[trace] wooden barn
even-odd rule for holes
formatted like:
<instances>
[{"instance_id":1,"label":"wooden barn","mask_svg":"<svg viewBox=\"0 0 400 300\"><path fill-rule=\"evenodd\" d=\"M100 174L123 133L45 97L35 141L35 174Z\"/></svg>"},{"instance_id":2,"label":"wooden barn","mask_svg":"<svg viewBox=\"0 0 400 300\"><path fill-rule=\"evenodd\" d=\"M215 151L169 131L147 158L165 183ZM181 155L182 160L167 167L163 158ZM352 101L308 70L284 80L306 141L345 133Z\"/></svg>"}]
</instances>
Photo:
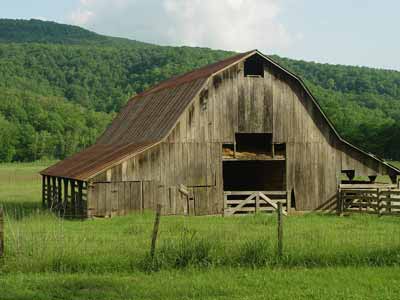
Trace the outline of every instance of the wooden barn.
<instances>
[{"instance_id":1,"label":"wooden barn","mask_svg":"<svg viewBox=\"0 0 400 300\"><path fill-rule=\"evenodd\" d=\"M242 213L248 211L266 211L274 209L278 201L282 201L287 210L307 211L335 209L339 186L344 173L350 182L356 176L366 176L372 183L378 175L389 175L394 182L400 170L369 153L362 151L341 138L301 79L255 49L162 82L154 87L132 98L94 145L42 171L43 185L43 204L53 209L84 217L121 215L131 211L151 210L160 202L164 214L180 214L197 215Z\"/></svg>"}]
</instances>

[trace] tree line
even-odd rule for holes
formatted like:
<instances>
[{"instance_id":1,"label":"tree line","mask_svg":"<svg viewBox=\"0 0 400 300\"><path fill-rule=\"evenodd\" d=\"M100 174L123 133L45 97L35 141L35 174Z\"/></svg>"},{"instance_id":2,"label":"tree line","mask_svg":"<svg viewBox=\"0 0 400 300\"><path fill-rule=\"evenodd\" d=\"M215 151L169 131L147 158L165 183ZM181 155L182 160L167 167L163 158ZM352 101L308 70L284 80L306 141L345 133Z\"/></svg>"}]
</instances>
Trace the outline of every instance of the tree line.
<instances>
[{"instance_id":1,"label":"tree line","mask_svg":"<svg viewBox=\"0 0 400 300\"><path fill-rule=\"evenodd\" d=\"M0 20L0 161L28 161L46 158L61 159L92 144L130 97L167 78L222 59L233 53L203 48L157 46L138 42L101 36L80 28L35 20L31 21ZM400 72L368 68L312 63L273 56L274 59L303 79L341 135L358 146L386 158L400 160Z\"/></svg>"}]
</instances>

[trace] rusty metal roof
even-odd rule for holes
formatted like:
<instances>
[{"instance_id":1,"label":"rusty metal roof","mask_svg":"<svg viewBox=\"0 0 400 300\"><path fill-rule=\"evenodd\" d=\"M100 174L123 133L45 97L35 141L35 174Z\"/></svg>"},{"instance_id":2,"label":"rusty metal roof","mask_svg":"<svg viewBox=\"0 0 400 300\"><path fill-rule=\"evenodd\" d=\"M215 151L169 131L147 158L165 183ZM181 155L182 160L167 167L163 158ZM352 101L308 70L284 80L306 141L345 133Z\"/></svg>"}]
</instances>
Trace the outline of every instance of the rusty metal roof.
<instances>
[{"instance_id":1,"label":"rusty metal roof","mask_svg":"<svg viewBox=\"0 0 400 300\"><path fill-rule=\"evenodd\" d=\"M195 96L202 88L209 77L215 73L220 71L256 52L256 50L234 56L162 82L146 91L135 96L129 101L94 145L42 171L42 175L61 177L82 180L86 180L116 163L128 156L133 156L151 147L164 139L173 128L178 119Z\"/></svg>"},{"instance_id":2,"label":"rusty metal roof","mask_svg":"<svg viewBox=\"0 0 400 300\"><path fill-rule=\"evenodd\" d=\"M97 141L97 143L105 144L124 143L135 143L160 140L167 135L179 117L191 101L204 85L206 78L200 78L189 82L183 83L177 86L174 86L136 97L130 101L121 111L112 123Z\"/></svg>"},{"instance_id":3,"label":"rusty metal roof","mask_svg":"<svg viewBox=\"0 0 400 300\"><path fill-rule=\"evenodd\" d=\"M85 180L95 174L102 171L104 167L112 164L129 156L137 154L146 150L154 145L154 142L147 142L149 143L126 144L95 144L82 151L51 166L41 172L42 175L52 176L75 179L78 180Z\"/></svg>"}]
</instances>

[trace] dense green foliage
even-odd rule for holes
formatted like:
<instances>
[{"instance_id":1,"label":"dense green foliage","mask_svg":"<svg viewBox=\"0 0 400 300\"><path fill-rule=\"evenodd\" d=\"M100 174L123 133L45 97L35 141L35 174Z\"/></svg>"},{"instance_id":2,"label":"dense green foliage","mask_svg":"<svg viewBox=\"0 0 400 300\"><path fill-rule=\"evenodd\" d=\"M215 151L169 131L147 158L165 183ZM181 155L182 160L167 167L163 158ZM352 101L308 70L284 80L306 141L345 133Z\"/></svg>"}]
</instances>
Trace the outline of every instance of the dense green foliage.
<instances>
[{"instance_id":1,"label":"dense green foliage","mask_svg":"<svg viewBox=\"0 0 400 300\"><path fill-rule=\"evenodd\" d=\"M321 64L273 57L303 79L316 97L322 107L342 135L355 144L376 154L389 158L400 158L400 71L383 70L361 67Z\"/></svg>"},{"instance_id":2,"label":"dense green foliage","mask_svg":"<svg viewBox=\"0 0 400 300\"><path fill-rule=\"evenodd\" d=\"M233 53L202 48L176 47L164 47L133 41L103 36L77 27L42 21L0 20L0 127L5 129L0 132L0 161L24 160L28 161L45 157L62 158L94 142L96 137L130 96L142 91L160 81L203 65L219 60ZM302 77L306 82L331 120L343 136L361 147L387 158L400 159L400 72L357 67L337 66L304 62L274 57L280 63Z\"/></svg>"}]
</instances>

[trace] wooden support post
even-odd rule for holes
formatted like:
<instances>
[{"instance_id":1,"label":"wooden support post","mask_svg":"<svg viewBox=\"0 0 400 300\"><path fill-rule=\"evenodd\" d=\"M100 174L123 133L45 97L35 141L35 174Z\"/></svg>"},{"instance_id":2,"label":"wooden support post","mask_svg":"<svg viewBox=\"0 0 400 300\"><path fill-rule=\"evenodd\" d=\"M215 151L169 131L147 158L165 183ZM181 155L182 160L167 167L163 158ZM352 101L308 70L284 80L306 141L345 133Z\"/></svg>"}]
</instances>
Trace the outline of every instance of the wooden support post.
<instances>
[{"instance_id":1,"label":"wooden support post","mask_svg":"<svg viewBox=\"0 0 400 300\"><path fill-rule=\"evenodd\" d=\"M52 199L51 208L53 208L55 206L57 198L57 194L56 181L56 177L52 177Z\"/></svg>"},{"instance_id":2,"label":"wooden support post","mask_svg":"<svg viewBox=\"0 0 400 300\"><path fill-rule=\"evenodd\" d=\"M2 207L0 207L0 257L1 259L4 255L4 212Z\"/></svg>"},{"instance_id":3,"label":"wooden support post","mask_svg":"<svg viewBox=\"0 0 400 300\"><path fill-rule=\"evenodd\" d=\"M379 187L377 190L377 212L378 216L381 216L381 197L380 192L381 194Z\"/></svg>"},{"instance_id":4,"label":"wooden support post","mask_svg":"<svg viewBox=\"0 0 400 300\"><path fill-rule=\"evenodd\" d=\"M64 178L63 180L64 186L64 195L63 204L64 214L66 209L67 208L68 200L68 179Z\"/></svg>"},{"instance_id":5,"label":"wooden support post","mask_svg":"<svg viewBox=\"0 0 400 300\"><path fill-rule=\"evenodd\" d=\"M46 184L46 176L44 175L42 175L42 207L45 208L46 202L46 190L45 192Z\"/></svg>"},{"instance_id":6,"label":"wooden support post","mask_svg":"<svg viewBox=\"0 0 400 300\"><path fill-rule=\"evenodd\" d=\"M84 210L83 203L83 183L82 181L78 181L78 211L81 218L85 217L84 216L84 213L83 208Z\"/></svg>"},{"instance_id":7,"label":"wooden support post","mask_svg":"<svg viewBox=\"0 0 400 300\"><path fill-rule=\"evenodd\" d=\"M224 205L223 216L225 216L225 212L228 208L227 202L228 200L228 195L226 194L224 194Z\"/></svg>"},{"instance_id":8,"label":"wooden support post","mask_svg":"<svg viewBox=\"0 0 400 300\"><path fill-rule=\"evenodd\" d=\"M59 176L57 179L57 188L58 190L57 197L58 195L57 200L58 208L60 208L62 203L62 180Z\"/></svg>"},{"instance_id":9,"label":"wooden support post","mask_svg":"<svg viewBox=\"0 0 400 300\"><path fill-rule=\"evenodd\" d=\"M337 212L340 217L343 213L344 209L344 205L342 197L342 193L341 191L340 184L338 188L337 199Z\"/></svg>"},{"instance_id":10,"label":"wooden support post","mask_svg":"<svg viewBox=\"0 0 400 300\"><path fill-rule=\"evenodd\" d=\"M277 212L278 220L278 256L281 257L282 257L283 253L283 218L282 207L282 203L280 202L278 202L278 208Z\"/></svg>"},{"instance_id":11,"label":"wooden support post","mask_svg":"<svg viewBox=\"0 0 400 300\"><path fill-rule=\"evenodd\" d=\"M76 200L75 185L75 181L73 180L70 181L71 189L71 211L70 209L71 215L76 216Z\"/></svg>"},{"instance_id":12,"label":"wooden support post","mask_svg":"<svg viewBox=\"0 0 400 300\"><path fill-rule=\"evenodd\" d=\"M52 192L51 183L51 179L48 175L47 177L47 204L47 208L50 209L51 205L51 196Z\"/></svg>"},{"instance_id":13,"label":"wooden support post","mask_svg":"<svg viewBox=\"0 0 400 300\"><path fill-rule=\"evenodd\" d=\"M273 142L271 145L272 158L275 158L275 145Z\"/></svg>"},{"instance_id":14,"label":"wooden support post","mask_svg":"<svg viewBox=\"0 0 400 300\"><path fill-rule=\"evenodd\" d=\"M390 191L387 195L386 200L386 210L388 214L391 214L391 196Z\"/></svg>"},{"instance_id":15,"label":"wooden support post","mask_svg":"<svg viewBox=\"0 0 400 300\"><path fill-rule=\"evenodd\" d=\"M289 216L291 209L291 192L292 191L288 190L285 192L287 193L286 196L286 211Z\"/></svg>"},{"instance_id":16,"label":"wooden support post","mask_svg":"<svg viewBox=\"0 0 400 300\"><path fill-rule=\"evenodd\" d=\"M157 204L155 220L152 235L152 239L151 244L150 255L153 260L154 257L156 244L159 226L161 213L162 206L161 204Z\"/></svg>"},{"instance_id":17,"label":"wooden support post","mask_svg":"<svg viewBox=\"0 0 400 300\"><path fill-rule=\"evenodd\" d=\"M259 212L260 204L260 193L259 191L256 195L255 200L255 213L258 213Z\"/></svg>"}]
</instances>

